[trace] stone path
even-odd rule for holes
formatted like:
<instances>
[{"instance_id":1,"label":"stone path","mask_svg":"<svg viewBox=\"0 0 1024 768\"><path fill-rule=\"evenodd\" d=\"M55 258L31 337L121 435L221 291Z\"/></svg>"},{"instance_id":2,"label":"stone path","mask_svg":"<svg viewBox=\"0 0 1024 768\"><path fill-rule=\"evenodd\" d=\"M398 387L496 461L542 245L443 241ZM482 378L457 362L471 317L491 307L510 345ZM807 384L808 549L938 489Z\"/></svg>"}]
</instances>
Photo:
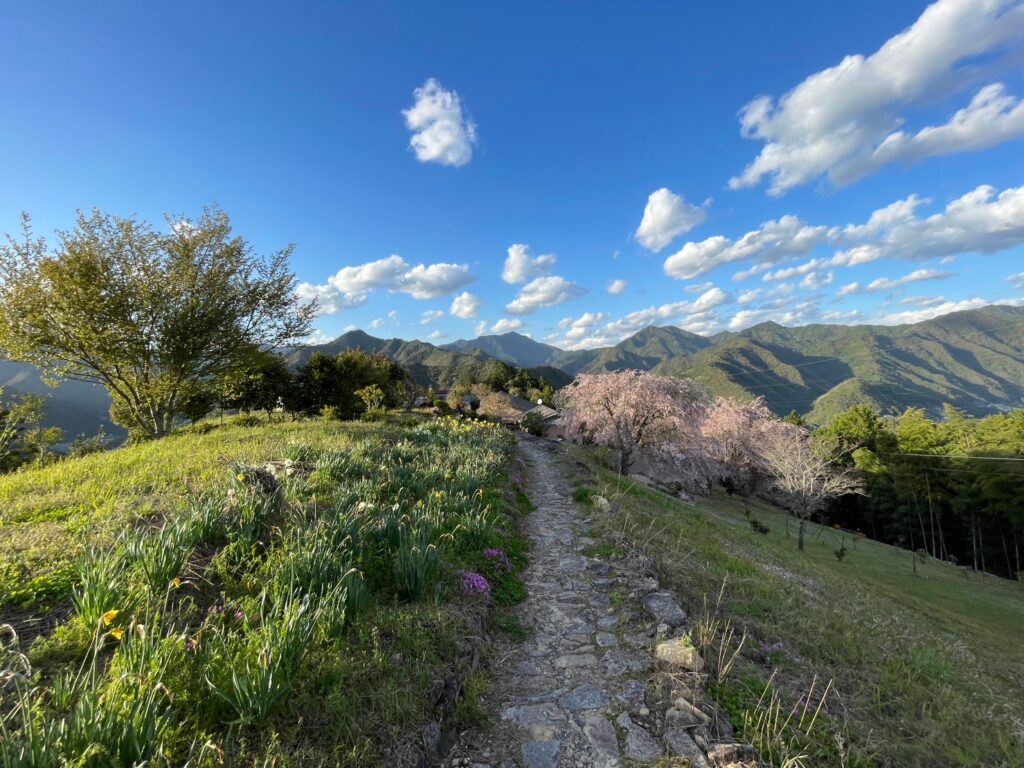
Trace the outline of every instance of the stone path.
<instances>
[{"instance_id":1,"label":"stone path","mask_svg":"<svg viewBox=\"0 0 1024 768\"><path fill-rule=\"evenodd\" d=\"M665 712L654 712L649 688L656 666L654 647L661 640L682 634L686 617L672 593L659 591L650 562L638 565L636 559L609 561L587 555L596 543L590 536L586 511L572 501L572 490L551 442L523 437L519 448L528 465L528 493L536 509L525 520L526 533L531 541L530 562L523 576L530 596L518 609L518 618L532 633L526 641L508 648L506 657L491 660L495 673L489 704L495 724L486 734L466 734L448 762L450 766L552 768L595 766L601 768L653 763L663 755L688 756L694 768L710 766L685 726L706 725L710 718L698 709L680 711L685 701Z\"/></svg>"}]
</instances>

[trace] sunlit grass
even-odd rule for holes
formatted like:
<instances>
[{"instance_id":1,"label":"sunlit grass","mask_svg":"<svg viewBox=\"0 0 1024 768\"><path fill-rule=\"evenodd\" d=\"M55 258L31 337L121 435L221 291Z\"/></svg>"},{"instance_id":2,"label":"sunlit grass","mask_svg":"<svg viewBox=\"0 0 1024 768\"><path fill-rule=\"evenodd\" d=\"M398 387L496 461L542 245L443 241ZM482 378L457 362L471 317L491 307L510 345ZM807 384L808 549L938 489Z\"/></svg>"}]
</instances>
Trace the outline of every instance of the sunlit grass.
<instances>
[{"instance_id":1,"label":"sunlit grass","mask_svg":"<svg viewBox=\"0 0 1024 768\"><path fill-rule=\"evenodd\" d=\"M623 481L583 450L576 453L593 468L583 479L589 488L612 499L614 511L604 523L605 532L618 531L657 559L662 579L683 597L691 614L699 613L708 594L713 604L725 578L722 615L751 634L729 678L713 688L737 726L754 710L774 667L778 670L772 685L786 707L793 707L818 675L819 689L831 678L835 687L806 751L812 765L988 766L1024 764L1024 584L975 573L930 558L915 563L910 552L811 523L804 554L796 550L796 528L779 508L753 501L751 516L769 529L767 534L755 533L744 513L742 499L720 493L689 505L658 492ZM847 551L842 561L834 554L844 541Z\"/></svg>"}]
</instances>

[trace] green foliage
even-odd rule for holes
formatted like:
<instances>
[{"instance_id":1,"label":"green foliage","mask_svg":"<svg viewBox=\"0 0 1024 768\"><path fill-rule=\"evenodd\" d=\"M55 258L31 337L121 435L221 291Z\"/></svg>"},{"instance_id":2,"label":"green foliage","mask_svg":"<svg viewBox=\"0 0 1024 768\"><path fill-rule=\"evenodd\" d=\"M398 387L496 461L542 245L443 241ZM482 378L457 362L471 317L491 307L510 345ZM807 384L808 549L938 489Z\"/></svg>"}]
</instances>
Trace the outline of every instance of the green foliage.
<instances>
[{"instance_id":1,"label":"green foliage","mask_svg":"<svg viewBox=\"0 0 1024 768\"><path fill-rule=\"evenodd\" d=\"M547 426L543 416L539 413L535 411L529 411L523 418L521 424L524 429L529 433L536 436L543 436L546 432Z\"/></svg>"},{"instance_id":2,"label":"green foliage","mask_svg":"<svg viewBox=\"0 0 1024 768\"><path fill-rule=\"evenodd\" d=\"M76 616L36 642L28 655L39 668L39 685L26 700L31 722L21 721L3 691L1 711L13 713L0 736L0 755L20 754L30 738L50 751L41 765L122 764L114 752L155 765L203 764L222 750L248 765L273 760L350 765L378 764L398 735L420 726L429 713L429 691L435 681L460 672L456 638L466 630L461 591L444 589L441 574L485 566L481 546L501 546L509 553L510 570L491 574L496 602L507 604L522 598L522 585L513 569L523 566L523 543L511 533L502 511L514 440L504 429L468 422L397 417L386 425L309 421L241 426L237 418L212 431L190 430L163 440L68 460L61 465L72 482L58 503L89 507L61 548L45 550L47 571L23 559L26 539L0 556L0 597L4 604L37 570L50 579L70 543L80 538L95 545L73 578ZM51 467L0 478L0 496L10 501L0 515L20 515L19 534L34 527L59 532L62 519L29 504L47 500ZM89 685L67 686L97 636L100 662ZM297 721L324 723L314 745L294 738ZM286 455L275 487L263 465ZM164 518L158 527L139 520L140 513ZM477 709L469 702L463 715L471 720ZM97 513L97 500L107 498L109 506ZM29 601L33 614L47 606Z\"/></svg>"},{"instance_id":3,"label":"green foliage","mask_svg":"<svg viewBox=\"0 0 1024 768\"><path fill-rule=\"evenodd\" d=\"M371 401L375 408L399 406L404 394L403 382L406 377L405 371L388 357L380 354L369 354L360 350L350 349L333 356L315 352L298 371L296 378L296 399L300 409L307 412L316 412L325 407L335 408L339 418L350 419L365 411Z\"/></svg>"},{"instance_id":4,"label":"green foliage","mask_svg":"<svg viewBox=\"0 0 1024 768\"><path fill-rule=\"evenodd\" d=\"M247 367L250 350L274 348L306 335L316 307L300 305L287 264L291 247L265 258L256 257L247 241L233 233L227 214L209 207L196 221L172 221L168 233L157 232L148 223L95 212L79 216L74 230L60 233L52 251L43 239L33 239L26 216L23 240L0 247L0 346L11 359L38 365L52 379L71 377L104 385L114 401L112 412L120 423L152 438L169 434L178 416L194 416L208 400L213 382Z\"/></svg>"}]
</instances>

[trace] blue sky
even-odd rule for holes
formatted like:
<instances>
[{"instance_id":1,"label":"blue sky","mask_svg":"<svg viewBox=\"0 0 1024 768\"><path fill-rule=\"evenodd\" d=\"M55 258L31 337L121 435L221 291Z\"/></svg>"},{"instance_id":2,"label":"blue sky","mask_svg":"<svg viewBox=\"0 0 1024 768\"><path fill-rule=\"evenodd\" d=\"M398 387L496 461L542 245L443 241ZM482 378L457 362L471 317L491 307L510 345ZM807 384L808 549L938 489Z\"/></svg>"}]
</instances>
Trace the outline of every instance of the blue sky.
<instances>
[{"instance_id":1,"label":"blue sky","mask_svg":"<svg viewBox=\"0 0 1024 768\"><path fill-rule=\"evenodd\" d=\"M16 232L20 211L31 213L38 234L69 226L80 207L160 221L164 213L192 215L216 201L261 252L296 243L293 265L307 295L321 298L318 338L359 326L376 335L444 341L513 328L564 347L614 343L648 324L677 325L703 334L760 322L906 322L955 309L1024 299L1024 4L1019 0L941 0L934 4L892 1L851 3L468 3L265 3L235 4L24 3L6 8L0 62L0 231Z\"/></svg>"}]
</instances>

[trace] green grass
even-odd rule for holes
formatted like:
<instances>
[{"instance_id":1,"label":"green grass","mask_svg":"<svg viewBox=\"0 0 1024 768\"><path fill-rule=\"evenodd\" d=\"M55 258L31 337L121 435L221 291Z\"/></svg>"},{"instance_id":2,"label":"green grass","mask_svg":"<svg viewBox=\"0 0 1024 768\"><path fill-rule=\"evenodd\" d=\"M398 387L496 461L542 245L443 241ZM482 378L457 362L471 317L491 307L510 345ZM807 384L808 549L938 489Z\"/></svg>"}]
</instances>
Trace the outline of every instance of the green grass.
<instances>
[{"instance_id":1,"label":"green grass","mask_svg":"<svg viewBox=\"0 0 1024 768\"><path fill-rule=\"evenodd\" d=\"M779 697L784 717L818 677L817 693L830 678L836 691L828 697L828 713L820 718L809 738L784 734L772 748L809 756L811 765L886 766L1024 766L1024 585L971 572L933 559L914 565L911 552L810 524L805 553L796 551L796 528L779 508L753 501L752 515L771 530L764 536L751 530L740 499L718 494L690 505L641 486L625 484L584 451L572 449L591 466L590 476L581 479L612 500L615 507L601 524L605 533L622 536L657 559L663 582L679 593L694 623L714 614L716 599L725 582L719 615L737 627L734 648L744 627L750 634L734 670L713 689L719 703L742 730L744 713L756 716L756 704L774 670L771 688ZM833 553L845 539L847 553L841 563ZM782 644L781 650L763 652L759 643Z\"/></svg>"},{"instance_id":2,"label":"green grass","mask_svg":"<svg viewBox=\"0 0 1024 768\"><path fill-rule=\"evenodd\" d=\"M508 432L492 425L391 416L379 424L312 421L217 426L0 478L4 506L0 625L11 624L19 637L0 632L0 667L27 674L0 689L0 765L220 765L225 755L234 766L373 765L412 758L421 726L438 715L431 692L444 680L465 675L472 639L480 637L494 604L503 612L525 596L518 574L527 558L515 521L522 505L509 478L515 443ZM478 672L466 681L463 701L452 702L456 724L480 724L483 674ZM267 491L258 469L268 460L292 459L294 472L275 493ZM493 601L462 592L461 570L485 574ZM513 636L523 628L504 622Z\"/></svg>"}]
</instances>

